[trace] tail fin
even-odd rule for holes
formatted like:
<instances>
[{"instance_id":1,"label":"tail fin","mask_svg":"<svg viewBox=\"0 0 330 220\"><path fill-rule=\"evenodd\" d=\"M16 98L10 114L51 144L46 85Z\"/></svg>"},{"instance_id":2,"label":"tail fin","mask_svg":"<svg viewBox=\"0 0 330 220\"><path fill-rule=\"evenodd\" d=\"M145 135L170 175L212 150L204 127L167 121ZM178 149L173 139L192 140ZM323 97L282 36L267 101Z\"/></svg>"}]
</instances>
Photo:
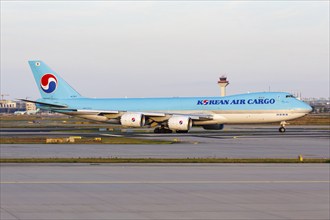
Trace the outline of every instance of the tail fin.
<instances>
[{"instance_id":1,"label":"tail fin","mask_svg":"<svg viewBox=\"0 0 330 220\"><path fill-rule=\"evenodd\" d=\"M82 96L75 90L57 74L51 69L43 62L38 60L33 60L35 61L29 61L29 64L34 76L37 86L42 97L42 98L47 99L64 99L77 98Z\"/></svg>"}]
</instances>

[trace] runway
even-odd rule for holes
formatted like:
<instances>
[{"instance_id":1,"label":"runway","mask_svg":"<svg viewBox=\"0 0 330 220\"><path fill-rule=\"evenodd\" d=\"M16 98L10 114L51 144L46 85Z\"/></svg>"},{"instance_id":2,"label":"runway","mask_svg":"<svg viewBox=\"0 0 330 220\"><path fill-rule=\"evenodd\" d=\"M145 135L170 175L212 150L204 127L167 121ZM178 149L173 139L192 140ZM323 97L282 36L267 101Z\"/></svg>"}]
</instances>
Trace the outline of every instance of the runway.
<instances>
[{"instance_id":1,"label":"runway","mask_svg":"<svg viewBox=\"0 0 330 220\"><path fill-rule=\"evenodd\" d=\"M1 219L36 219L140 219L257 219L268 220L279 219L329 219L329 164L323 164L202 164L186 164L182 165L172 164L107 165L65 164L2 164L1 169Z\"/></svg>"},{"instance_id":2,"label":"runway","mask_svg":"<svg viewBox=\"0 0 330 220\"><path fill-rule=\"evenodd\" d=\"M286 219L313 219L320 220L329 219L329 199L330 169L329 164L1 164L0 171L1 219L7 220L18 219L26 220L71 219L126 219L230 219L241 220L250 219L263 220ZM69 132L59 129L54 132L50 129L1 129L1 136L7 137L28 136L45 136L49 137L78 135L85 136L118 136L164 140L177 140L177 143L162 145L120 145L32 144L1 144L0 153L1 158L38 158L61 157L72 158L85 157L174 158L197 157L201 158L214 157L225 158L295 158L300 154L308 158L329 158L329 130L325 127L292 127L284 134L277 133L276 127L237 127L233 126L224 131L203 133L197 130L187 134L171 134L157 135L149 133L129 131L125 133L105 132Z\"/></svg>"},{"instance_id":3,"label":"runway","mask_svg":"<svg viewBox=\"0 0 330 220\"><path fill-rule=\"evenodd\" d=\"M232 126L226 130L215 132L200 132L199 130L186 134L155 134L136 132L121 133L103 132L86 133L80 132L70 133L58 130L57 131L28 129L24 130L2 130L1 135L5 137L24 136L40 136L44 135L48 137L59 136L70 136L74 135L87 136L109 136L118 135L137 138L178 141L177 143L165 145L111 145L89 144L85 145L71 144L60 144L56 145L50 144L1 144L0 148L1 152L1 158L52 158L57 157L64 158L95 157L147 158L208 158L212 157L223 158L297 158L299 154L307 158L330 158L329 139L329 131L324 127L291 127L286 133L282 134L276 131L276 127L272 126L262 127L242 126L244 127Z\"/></svg>"}]
</instances>

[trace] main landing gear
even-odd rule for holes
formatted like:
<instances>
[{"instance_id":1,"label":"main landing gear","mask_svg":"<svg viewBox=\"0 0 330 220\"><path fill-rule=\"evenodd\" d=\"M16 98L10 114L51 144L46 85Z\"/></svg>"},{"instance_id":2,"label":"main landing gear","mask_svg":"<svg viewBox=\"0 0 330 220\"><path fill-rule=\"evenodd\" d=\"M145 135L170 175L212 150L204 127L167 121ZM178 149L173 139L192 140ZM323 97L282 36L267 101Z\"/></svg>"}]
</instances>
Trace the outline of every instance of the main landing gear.
<instances>
[{"instance_id":1,"label":"main landing gear","mask_svg":"<svg viewBox=\"0 0 330 220\"><path fill-rule=\"evenodd\" d=\"M286 130L285 126L287 126L285 125L289 124L284 121L283 120L280 124L279 132L282 133L284 133Z\"/></svg>"},{"instance_id":2,"label":"main landing gear","mask_svg":"<svg viewBox=\"0 0 330 220\"><path fill-rule=\"evenodd\" d=\"M188 133L188 130L177 130L176 133Z\"/></svg>"},{"instance_id":3,"label":"main landing gear","mask_svg":"<svg viewBox=\"0 0 330 220\"><path fill-rule=\"evenodd\" d=\"M173 131L168 128L167 128L163 126L159 127L157 127L154 129L154 133L158 134L163 133L163 134L166 133L166 134L173 133ZM177 130L174 132L179 133L188 133L188 130Z\"/></svg>"},{"instance_id":4,"label":"main landing gear","mask_svg":"<svg viewBox=\"0 0 330 220\"><path fill-rule=\"evenodd\" d=\"M154 129L154 133L158 134L161 133L172 133L173 131L169 129L162 126L163 127L157 127Z\"/></svg>"}]
</instances>

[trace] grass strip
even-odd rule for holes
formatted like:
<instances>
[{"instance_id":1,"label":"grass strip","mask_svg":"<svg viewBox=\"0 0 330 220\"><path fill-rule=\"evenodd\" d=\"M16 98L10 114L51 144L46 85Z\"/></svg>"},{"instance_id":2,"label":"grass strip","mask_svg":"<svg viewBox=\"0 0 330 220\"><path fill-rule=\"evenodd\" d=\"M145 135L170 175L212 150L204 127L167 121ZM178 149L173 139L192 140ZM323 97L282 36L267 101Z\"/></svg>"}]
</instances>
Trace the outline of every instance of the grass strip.
<instances>
[{"instance_id":1,"label":"grass strip","mask_svg":"<svg viewBox=\"0 0 330 220\"><path fill-rule=\"evenodd\" d=\"M49 139L62 139L64 140L63 142L55 143L48 143L51 144L173 144L173 142L171 141L160 140L144 139L135 138L127 137L95 137L101 139L100 141L96 141L94 137L83 137L80 139L78 139L73 142L69 142L65 141L68 138L62 137L58 137L56 138L48 138ZM0 140L0 144L46 144L46 140L47 138L43 137L1 137Z\"/></svg>"},{"instance_id":2,"label":"grass strip","mask_svg":"<svg viewBox=\"0 0 330 220\"><path fill-rule=\"evenodd\" d=\"M245 159L235 158L0 158L0 163L330 163L330 159L314 158L307 158L302 161L298 159L292 158L284 159L286 158L249 158Z\"/></svg>"}]
</instances>

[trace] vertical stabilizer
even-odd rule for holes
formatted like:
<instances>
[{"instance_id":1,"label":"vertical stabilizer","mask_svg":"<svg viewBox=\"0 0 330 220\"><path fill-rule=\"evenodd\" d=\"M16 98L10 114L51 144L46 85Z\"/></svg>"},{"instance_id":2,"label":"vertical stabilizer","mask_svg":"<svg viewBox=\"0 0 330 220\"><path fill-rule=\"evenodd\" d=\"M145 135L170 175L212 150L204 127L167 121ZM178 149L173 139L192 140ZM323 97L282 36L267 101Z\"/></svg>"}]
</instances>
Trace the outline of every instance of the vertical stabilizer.
<instances>
[{"instance_id":1,"label":"vertical stabilizer","mask_svg":"<svg viewBox=\"0 0 330 220\"><path fill-rule=\"evenodd\" d=\"M82 96L75 90L56 73L51 69L43 62L39 60L34 60L36 61L29 61L29 64L34 76L36 84L43 99L64 99L77 98Z\"/></svg>"}]
</instances>

